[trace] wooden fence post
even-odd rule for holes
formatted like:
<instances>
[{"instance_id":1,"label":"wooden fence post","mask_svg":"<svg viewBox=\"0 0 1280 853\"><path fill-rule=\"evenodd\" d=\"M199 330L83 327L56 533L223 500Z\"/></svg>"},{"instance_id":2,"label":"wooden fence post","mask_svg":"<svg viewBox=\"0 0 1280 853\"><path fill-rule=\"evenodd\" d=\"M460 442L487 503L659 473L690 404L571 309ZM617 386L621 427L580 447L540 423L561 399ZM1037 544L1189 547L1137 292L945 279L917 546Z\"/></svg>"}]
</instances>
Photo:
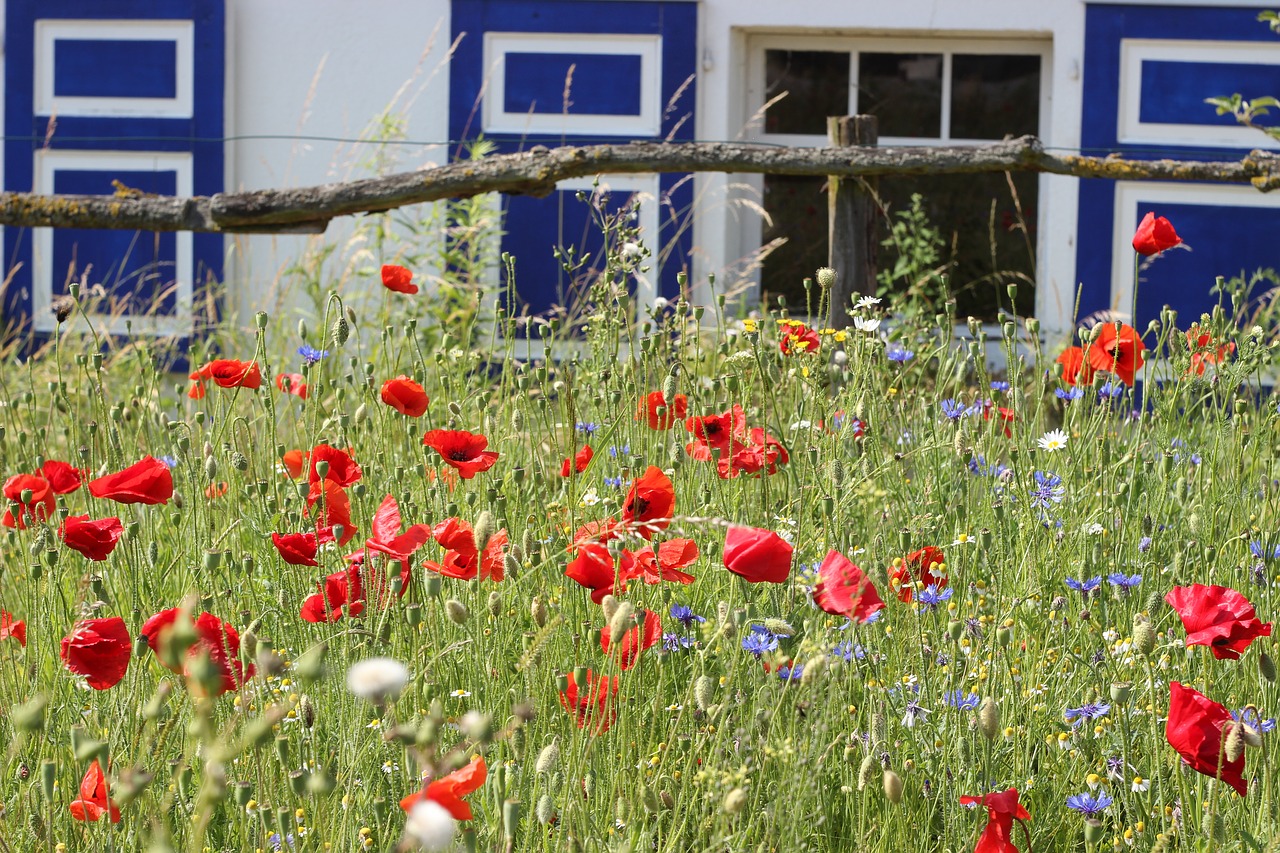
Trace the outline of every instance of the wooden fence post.
<instances>
[{"instance_id":1,"label":"wooden fence post","mask_svg":"<svg viewBox=\"0 0 1280 853\"><path fill-rule=\"evenodd\" d=\"M876 260L877 238L875 201L871 191L875 188L875 178L847 179L828 177L828 209L829 265L837 274L830 296L828 327L843 328L851 324L850 310L853 294L874 295L876 288ZM874 147L878 142L878 121L873 115L828 116L828 134L831 147L863 146Z\"/></svg>"}]
</instances>

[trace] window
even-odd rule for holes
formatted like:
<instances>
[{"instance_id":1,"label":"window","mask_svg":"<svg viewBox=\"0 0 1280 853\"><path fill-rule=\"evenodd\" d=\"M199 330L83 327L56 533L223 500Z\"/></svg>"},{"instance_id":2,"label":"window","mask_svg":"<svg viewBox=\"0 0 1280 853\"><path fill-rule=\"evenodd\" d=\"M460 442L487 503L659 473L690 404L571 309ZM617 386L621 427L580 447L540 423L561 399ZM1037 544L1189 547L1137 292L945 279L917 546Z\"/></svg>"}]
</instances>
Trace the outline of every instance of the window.
<instances>
[{"instance_id":1,"label":"window","mask_svg":"<svg viewBox=\"0 0 1280 853\"><path fill-rule=\"evenodd\" d=\"M1021 41L758 36L752 41L747 114L763 109L752 133L757 140L803 146L826 145L826 116L865 113L878 116L881 145L977 144L1025 134L1041 134L1047 96L1047 42ZM921 193L931 223L947 237L943 253L959 315L994 320L1001 308L1033 313L1034 252L1040 181L1033 173L1016 173L1010 182L1004 175L928 176L879 180L878 193L883 206L882 229L894 212L908 208L913 193ZM787 240L764 260L761 276L762 297L773 300L781 294L793 308L804 304L803 279L828 261L826 179L767 175L762 180L762 202L772 221L747 239ZM1010 281L1019 281L1018 304L1010 307L1006 287ZM881 267L891 266L892 258L882 256Z\"/></svg>"}]
</instances>

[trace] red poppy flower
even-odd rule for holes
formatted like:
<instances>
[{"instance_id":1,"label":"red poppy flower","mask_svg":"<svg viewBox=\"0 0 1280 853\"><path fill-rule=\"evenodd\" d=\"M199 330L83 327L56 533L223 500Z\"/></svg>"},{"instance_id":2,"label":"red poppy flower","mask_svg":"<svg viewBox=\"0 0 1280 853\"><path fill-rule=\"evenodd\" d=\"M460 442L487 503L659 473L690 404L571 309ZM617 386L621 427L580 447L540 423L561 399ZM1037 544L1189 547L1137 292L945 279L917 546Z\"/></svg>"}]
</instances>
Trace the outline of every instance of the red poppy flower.
<instances>
[{"instance_id":1,"label":"red poppy flower","mask_svg":"<svg viewBox=\"0 0 1280 853\"><path fill-rule=\"evenodd\" d=\"M308 398L308 386L303 375L296 373L283 373L276 376L276 386L281 392L294 395L304 400Z\"/></svg>"},{"instance_id":2,"label":"red poppy flower","mask_svg":"<svg viewBox=\"0 0 1280 853\"><path fill-rule=\"evenodd\" d=\"M25 529L30 520L45 521L56 511L56 498L49 482L40 476L23 474L10 477L3 486L3 494L12 503L0 521L5 527ZM26 503L22 499L23 493L28 490L32 493Z\"/></svg>"},{"instance_id":3,"label":"red poppy flower","mask_svg":"<svg viewBox=\"0 0 1280 853\"><path fill-rule=\"evenodd\" d=\"M1165 597L1166 602L1177 612L1187 633L1186 646L1199 645L1208 646L1216 659L1238 659L1255 638L1272 635L1272 623L1263 623L1256 617L1254 608L1244 595L1229 587L1194 584L1186 587L1174 587Z\"/></svg>"},{"instance_id":4,"label":"red poppy flower","mask_svg":"<svg viewBox=\"0 0 1280 853\"><path fill-rule=\"evenodd\" d=\"M615 594L615 584L618 584L617 592L625 591L625 581L618 578L613 557L606 545L601 542L589 540L575 543L571 552L574 556L565 569L564 575L592 592L592 601L599 604L605 596Z\"/></svg>"},{"instance_id":5,"label":"red poppy flower","mask_svg":"<svg viewBox=\"0 0 1280 853\"><path fill-rule=\"evenodd\" d=\"M89 492L95 497L108 499L124 504L139 503L149 505L166 504L174 492L172 475L168 466L150 455L122 471L92 480L88 485Z\"/></svg>"},{"instance_id":6,"label":"red poppy flower","mask_svg":"<svg viewBox=\"0 0 1280 853\"><path fill-rule=\"evenodd\" d=\"M82 779L79 791L79 798L69 803L69 809L74 819L80 821L94 822L107 815L112 823L119 823L121 819L120 811L114 802L109 799L107 780L98 760L94 759Z\"/></svg>"},{"instance_id":7,"label":"red poppy flower","mask_svg":"<svg viewBox=\"0 0 1280 853\"><path fill-rule=\"evenodd\" d=\"M636 420L646 420L650 429L657 430L668 430L679 420L685 419L687 415L687 396L682 394L676 394L672 404L668 405L662 391L653 391L640 401L637 412Z\"/></svg>"},{"instance_id":8,"label":"red poppy flower","mask_svg":"<svg viewBox=\"0 0 1280 853\"><path fill-rule=\"evenodd\" d=\"M424 561L424 567L441 575L461 580L471 580L477 578L499 582L504 579L505 567L505 550L508 543L507 531L503 529L494 533L486 544L483 553L478 553L473 528L464 520L454 517L439 523L431 531L438 544L447 549L441 562Z\"/></svg>"},{"instance_id":9,"label":"red poppy flower","mask_svg":"<svg viewBox=\"0 0 1280 853\"><path fill-rule=\"evenodd\" d=\"M412 272L403 266L387 264L381 267L381 279L385 288L392 291L405 294L413 295L419 292L418 286L412 284Z\"/></svg>"},{"instance_id":10,"label":"red poppy flower","mask_svg":"<svg viewBox=\"0 0 1280 853\"><path fill-rule=\"evenodd\" d=\"M400 803L402 810L408 812L419 802L426 800L433 800L447 810L455 820L473 820L472 810L462 797L475 792L487 779L487 767L482 755L476 754L469 764L445 776L430 782L420 791L403 798Z\"/></svg>"},{"instance_id":11,"label":"red poppy flower","mask_svg":"<svg viewBox=\"0 0 1280 853\"><path fill-rule=\"evenodd\" d=\"M599 677L589 668L586 673L585 684L580 686L576 683L574 673L567 674L567 687L560 692L560 702L574 719L578 728L589 730L591 734L598 735L605 733L616 719L616 704L614 700L618 691L618 677Z\"/></svg>"},{"instance_id":12,"label":"red poppy flower","mask_svg":"<svg viewBox=\"0 0 1280 853\"><path fill-rule=\"evenodd\" d=\"M1195 323L1186 333L1188 344L1191 351L1191 359L1187 374L1202 375L1206 372L1207 366L1223 362L1235 349L1235 342L1230 342L1220 345L1216 345L1211 333L1202 330L1199 325Z\"/></svg>"},{"instance_id":13,"label":"red poppy flower","mask_svg":"<svg viewBox=\"0 0 1280 853\"><path fill-rule=\"evenodd\" d=\"M204 492L206 498L213 500L220 498L226 495L229 489L229 484L224 481L218 481L207 486Z\"/></svg>"},{"instance_id":14,"label":"red poppy flower","mask_svg":"<svg viewBox=\"0 0 1280 853\"><path fill-rule=\"evenodd\" d=\"M1140 254L1146 256L1154 255L1179 245L1182 241L1169 220L1164 217L1156 217L1153 212L1148 212L1141 221L1133 237L1132 244L1135 251Z\"/></svg>"},{"instance_id":15,"label":"red poppy flower","mask_svg":"<svg viewBox=\"0 0 1280 853\"><path fill-rule=\"evenodd\" d=\"M255 668L253 664L244 665L238 658L240 647L240 636L231 623L222 621L212 614L205 612L192 619L198 641L188 650L188 658L206 653L222 675L218 695L237 688L254 675ZM150 649L159 656L164 637L178 619L180 609L172 608L158 613L145 622L140 632L146 637Z\"/></svg>"},{"instance_id":16,"label":"red poppy flower","mask_svg":"<svg viewBox=\"0 0 1280 853\"><path fill-rule=\"evenodd\" d=\"M119 518L112 517L93 521L86 514L79 516L69 516L63 523L59 530L59 536L66 545L91 560L98 561L106 560L117 544L123 532L123 526Z\"/></svg>"},{"instance_id":17,"label":"red poppy flower","mask_svg":"<svg viewBox=\"0 0 1280 853\"><path fill-rule=\"evenodd\" d=\"M83 476L88 472L76 468L68 463L56 460L46 460L37 474L48 481L53 491L57 496L74 492L80 488L82 484Z\"/></svg>"},{"instance_id":18,"label":"red poppy flower","mask_svg":"<svg viewBox=\"0 0 1280 853\"><path fill-rule=\"evenodd\" d=\"M652 546L644 548L637 552L623 551L620 560L620 575L624 580L640 579L647 584L657 584L664 580L685 584L693 583L695 577L679 570L697 561L699 550L694 541L687 539L671 539L659 544L656 555Z\"/></svg>"},{"instance_id":19,"label":"red poppy flower","mask_svg":"<svg viewBox=\"0 0 1280 853\"><path fill-rule=\"evenodd\" d=\"M1031 816L1018 801L1018 792L1014 787L1001 792L991 792L980 797L972 796L963 796L958 799L960 803L966 805L984 805L988 811L988 822L975 847L974 853L1018 853L1018 849L1011 841L1013 819L1029 821Z\"/></svg>"},{"instance_id":20,"label":"red poppy flower","mask_svg":"<svg viewBox=\"0 0 1280 853\"><path fill-rule=\"evenodd\" d=\"M301 476L307 455L302 451L298 449L293 449L285 452L282 456L281 461L286 471L291 479L296 479Z\"/></svg>"},{"instance_id":21,"label":"red poppy flower","mask_svg":"<svg viewBox=\"0 0 1280 853\"><path fill-rule=\"evenodd\" d=\"M633 482L624 502L620 521L648 540L654 532L665 529L669 526L675 506L675 495L672 481L663 471L655 466L649 466L643 475Z\"/></svg>"},{"instance_id":22,"label":"red poppy flower","mask_svg":"<svg viewBox=\"0 0 1280 853\"><path fill-rule=\"evenodd\" d=\"M351 486L362 478L362 469L352 458L351 453L322 443L314 447L309 454L309 469L308 482L313 485L321 479L316 466L323 461L329 465L324 478L343 488Z\"/></svg>"},{"instance_id":23,"label":"red poppy flower","mask_svg":"<svg viewBox=\"0 0 1280 853\"><path fill-rule=\"evenodd\" d=\"M1247 792L1247 783L1244 777L1245 762L1243 754L1232 761L1225 756L1224 726L1233 721L1227 708L1210 700L1202 694L1175 681L1170 683L1170 706L1166 726L1166 740L1194 770L1209 777L1221 779L1243 797Z\"/></svg>"},{"instance_id":24,"label":"red poppy flower","mask_svg":"<svg viewBox=\"0 0 1280 853\"><path fill-rule=\"evenodd\" d=\"M836 550L830 550L819 567L817 583L813 587L812 596L816 605L825 612L844 616L854 622L864 622L885 606L873 584L861 569Z\"/></svg>"},{"instance_id":25,"label":"red poppy flower","mask_svg":"<svg viewBox=\"0 0 1280 853\"><path fill-rule=\"evenodd\" d=\"M350 498L342 488L332 480L325 479L312 484L307 500L307 514L319 503L315 518L317 538L320 543L335 541L340 545L344 545L357 534L357 529L351 518ZM340 535L334 528L341 527Z\"/></svg>"},{"instance_id":26,"label":"red poppy flower","mask_svg":"<svg viewBox=\"0 0 1280 853\"><path fill-rule=\"evenodd\" d=\"M387 380L381 388L381 398L382 402L404 415L416 418L421 417L427 410L429 403L429 399L422 386L409 377L402 375L395 378Z\"/></svg>"},{"instance_id":27,"label":"red poppy flower","mask_svg":"<svg viewBox=\"0 0 1280 853\"><path fill-rule=\"evenodd\" d=\"M1094 370L1088 363L1085 357L1084 350L1078 346L1071 346L1059 355L1055 361L1062 365L1062 379L1069 385L1087 385L1092 382Z\"/></svg>"},{"instance_id":28,"label":"red poppy flower","mask_svg":"<svg viewBox=\"0 0 1280 853\"><path fill-rule=\"evenodd\" d=\"M26 624L24 620L16 620L9 611L0 610L0 641L13 638L25 649L27 642Z\"/></svg>"},{"instance_id":29,"label":"red poppy flower","mask_svg":"<svg viewBox=\"0 0 1280 853\"><path fill-rule=\"evenodd\" d=\"M1096 340L1086 346L1084 355L1092 369L1113 373L1129 386L1134 384L1136 371L1143 366L1145 346L1137 332L1127 324L1121 324L1119 331L1113 322L1100 323L1100 331Z\"/></svg>"},{"instance_id":30,"label":"red poppy flower","mask_svg":"<svg viewBox=\"0 0 1280 853\"><path fill-rule=\"evenodd\" d=\"M750 429L749 442L742 442L735 439L731 441L722 454L718 462L718 474L723 479L735 478L739 473L756 474L763 472L771 475L776 473L778 464L786 464L790 459L785 447L763 429L758 427Z\"/></svg>"},{"instance_id":31,"label":"red poppy flower","mask_svg":"<svg viewBox=\"0 0 1280 853\"><path fill-rule=\"evenodd\" d=\"M61 643L61 657L67 669L75 674L85 676L90 687L99 690L109 689L119 682L126 673L132 649L129 634L122 617L110 617L80 621Z\"/></svg>"},{"instance_id":32,"label":"red poppy flower","mask_svg":"<svg viewBox=\"0 0 1280 853\"><path fill-rule=\"evenodd\" d=\"M1014 410L1004 407L996 407L990 400L983 403L983 416L984 420L991 420L993 410L997 411L1002 425L1002 431L1006 438L1012 438L1012 429L1011 424L1016 421L1017 417Z\"/></svg>"},{"instance_id":33,"label":"red poppy flower","mask_svg":"<svg viewBox=\"0 0 1280 853\"><path fill-rule=\"evenodd\" d=\"M431 447L439 453L445 463L457 470L462 479L471 479L477 473L487 471L495 464L499 456L498 452L485 450L489 441L484 435L458 430L433 430L426 433L423 439L423 444Z\"/></svg>"},{"instance_id":34,"label":"red poppy flower","mask_svg":"<svg viewBox=\"0 0 1280 853\"><path fill-rule=\"evenodd\" d=\"M902 602L912 602L916 588L923 589L931 585L941 589L947 587L948 579L944 554L939 548L928 546L909 554L905 560L895 560L889 575L889 586Z\"/></svg>"},{"instance_id":35,"label":"red poppy flower","mask_svg":"<svg viewBox=\"0 0 1280 853\"><path fill-rule=\"evenodd\" d=\"M273 532L270 537L282 560L291 565L316 567L320 564L315 560L318 550L318 540L316 534L312 532L283 534Z\"/></svg>"},{"instance_id":36,"label":"red poppy flower","mask_svg":"<svg viewBox=\"0 0 1280 853\"><path fill-rule=\"evenodd\" d=\"M780 330L781 334L779 345L782 354L786 356L813 354L818 353L820 346L820 340L818 332L797 321L779 321L784 323Z\"/></svg>"},{"instance_id":37,"label":"red poppy flower","mask_svg":"<svg viewBox=\"0 0 1280 853\"><path fill-rule=\"evenodd\" d=\"M628 670L634 666L642 652L656 644L661 637L661 621L659 615L646 609L643 613L643 623L632 627L624 633L622 639L616 643L611 640L609 626L605 626L600 638L602 651L613 656L623 671Z\"/></svg>"},{"instance_id":38,"label":"red poppy flower","mask_svg":"<svg viewBox=\"0 0 1280 853\"><path fill-rule=\"evenodd\" d=\"M790 571L793 554L792 545L771 530L739 526L731 526L727 529L723 557L725 568L752 583L768 582L781 583L786 581Z\"/></svg>"},{"instance_id":39,"label":"red poppy flower","mask_svg":"<svg viewBox=\"0 0 1280 853\"><path fill-rule=\"evenodd\" d=\"M349 616L358 616L363 612L365 600L361 564L355 563L340 571L328 575L320 585L320 591L312 594L305 599L301 607L300 616L303 620L314 623L334 622L342 618L344 606Z\"/></svg>"},{"instance_id":40,"label":"red poppy flower","mask_svg":"<svg viewBox=\"0 0 1280 853\"><path fill-rule=\"evenodd\" d=\"M568 477L575 473L584 473L594 454L592 447L585 445L577 451L572 459L562 459L561 477Z\"/></svg>"},{"instance_id":41,"label":"red poppy flower","mask_svg":"<svg viewBox=\"0 0 1280 853\"><path fill-rule=\"evenodd\" d=\"M734 404L727 412L700 417L690 417L685 422L686 429L695 436L695 442L686 448L689 454L700 461L708 461L712 458L709 452L702 458L700 450L717 447L727 448L733 438L745 438L747 433L745 412L740 405ZM695 449L699 444L703 447Z\"/></svg>"},{"instance_id":42,"label":"red poppy flower","mask_svg":"<svg viewBox=\"0 0 1280 853\"><path fill-rule=\"evenodd\" d=\"M248 362L232 359L217 359L209 362L188 376L193 382L187 395L195 400L205 397L205 382L210 381L223 388L244 388L256 390L261 387L262 377L257 361Z\"/></svg>"},{"instance_id":43,"label":"red poppy flower","mask_svg":"<svg viewBox=\"0 0 1280 853\"><path fill-rule=\"evenodd\" d=\"M371 538L367 539L363 549L347 555L346 559L364 566L369 554L382 554L386 564L397 560L401 565L399 594L403 596L407 590L411 579L411 556L432 537L432 530L427 524L413 524L401 534L402 518L394 496L387 494L377 510L371 526ZM375 571L369 572L367 585L376 591L379 605L384 605L386 597L388 571L378 566Z\"/></svg>"}]
</instances>

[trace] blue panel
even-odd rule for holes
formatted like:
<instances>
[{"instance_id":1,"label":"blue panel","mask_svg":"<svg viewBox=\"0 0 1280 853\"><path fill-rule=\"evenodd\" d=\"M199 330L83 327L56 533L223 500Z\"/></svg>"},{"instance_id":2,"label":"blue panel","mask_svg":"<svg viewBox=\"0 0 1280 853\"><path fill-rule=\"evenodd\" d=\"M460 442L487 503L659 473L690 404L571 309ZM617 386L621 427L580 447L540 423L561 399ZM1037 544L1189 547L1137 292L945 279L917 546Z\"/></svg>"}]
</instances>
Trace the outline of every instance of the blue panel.
<instances>
[{"instance_id":1,"label":"blue panel","mask_svg":"<svg viewBox=\"0 0 1280 853\"><path fill-rule=\"evenodd\" d=\"M172 314L176 306L176 294L172 285L176 276L176 235L172 232L156 234L144 232L58 229L53 232L54 295L66 292L66 283L73 278L79 280L87 270L89 286L102 285L108 294L107 313L143 314L152 311L160 315ZM172 195L177 193L177 175L173 172L60 170L54 174L54 192L71 194L111 194L113 178L144 192Z\"/></svg>"},{"instance_id":2,"label":"blue panel","mask_svg":"<svg viewBox=\"0 0 1280 853\"><path fill-rule=\"evenodd\" d=\"M484 32L660 35L662 40L660 98L663 109L661 131L653 140L689 141L694 138L696 93L697 3L670 0L453 0L451 7L452 36L459 43L450 67L450 139L474 139L481 133L476 105L489 71L484 64ZM568 204L582 206L570 194L558 193L544 201L515 196L508 200L504 247L518 255L518 286L521 300L533 310L543 310L573 291L550 254L563 235L582 235L580 217ZM690 266L692 229L688 220L693 206L693 183L689 175L661 175L660 234L645 237L654 254L659 294L671 298L680 293L676 275ZM638 113L638 92L627 89L603 93L584 80L581 64L574 74L573 111L613 115ZM538 143L550 146L618 141L616 136L586 132L566 135L488 135L501 152L519 151ZM560 112L564 79L563 68L536 89L540 112L549 90L554 112ZM562 205L558 197L567 195L570 201Z\"/></svg>"},{"instance_id":3,"label":"blue panel","mask_svg":"<svg viewBox=\"0 0 1280 853\"><path fill-rule=\"evenodd\" d=\"M223 146L226 24L224 0L41 0L5 3L5 99L4 190L27 191L33 186L35 153L45 145L51 118L34 113L34 40L36 19L107 20L191 20L194 25L193 115L187 119L60 116L48 144L53 149L188 152L192 154L192 192L209 196L224 189L224 151ZM66 269L73 253L80 268L92 262L91 281L119 282L120 295L134 289L140 302L178 275L193 281L197 304L209 305L201 290L222 276L223 238L217 234L194 234L192 270L173 270L175 237L166 235L102 232L58 232L55 236L55 269ZM141 34L142 41L121 40L129 48L125 63L112 58L120 49L115 42L67 40L55 46L55 85L59 95L170 97L175 94L177 57L170 43ZM5 228L3 249L13 276L4 296L4 323L11 331L28 327L31 315L32 234L25 229ZM145 190L173 193L172 173L60 173L56 176L59 189L87 180L86 191L111 193L111 178ZM134 67L145 57L151 69L144 76ZM85 46L93 56L76 57L76 52ZM173 309L170 301L161 310Z\"/></svg>"},{"instance_id":4,"label":"blue panel","mask_svg":"<svg viewBox=\"0 0 1280 853\"><path fill-rule=\"evenodd\" d=\"M591 281L598 276L603 267L600 257L603 245L600 229L593 225L588 204L576 199L576 192L560 191L541 199L525 196L509 197L506 212L507 222L519 222L519 228L506 227L501 248L517 256L517 287L520 292L519 305L508 307L521 314L526 307L531 314L543 314L557 304L570 309L570 316L574 316L573 307L579 306ZM554 249L566 250L573 246L577 258L587 261L577 272L567 274L553 256ZM529 275L536 276L537 287L523 287ZM626 201L615 195L614 202Z\"/></svg>"},{"instance_id":5,"label":"blue panel","mask_svg":"<svg viewBox=\"0 0 1280 853\"><path fill-rule=\"evenodd\" d=\"M57 39L54 43L54 96L161 98L175 98L177 89L177 44L171 40L115 40Z\"/></svg>"},{"instance_id":6,"label":"blue panel","mask_svg":"<svg viewBox=\"0 0 1280 853\"><path fill-rule=\"evenodd\" d=\"M569 54L507 53L505 57L504 111L510 113L582 114L635 116L641 113L641 78L642 58L637 55L619 55L584 53ZM566 82L572 72L567 106L565 102Z\"/></svg>"},{"instance_id":7,"label":"blue panel","mask_svg":"<svg viewBox=\"0 0 1280 853\"><path fill-rule=\"evenodd\" d=\"M1244 271L1246 275L1261 267L1280 268L1280 249L1273 240L1240 239L1242 234L1273 235L1280 232L1280 208L1239 207L1196 204L1162 204L1158 207L1139 203L1136 221L1124 225L1135 230L1139 220L1150 210L1170 220L1191 251L1175 249L1164 253L1143 271L1138 293L1138 329L1144 329L1151 318L1158 318L1161 307L1167 304L1179 311L1179 327L1185 328L1217 303L1218 296L1209 293L1216 276L1234 277Z\"/></svg>"},{"instance_id":8,"label":"blue panel","mask_svg":"<svg viewBox=\"0 0 1280 853\"><path fill-rule=\"evenodd\" d=\"M1280 65L1159 61L1147 60L1142 62L1139 116L1142 122L1236 126L1236 120L1230 115L1217 116L1216 110L1205 104L1205 99L1239 92L1250 98L1263 94L1280 93ZM1263 116L1264 123L1271 124L1276 117Z\"/></svg>"}]
</instances>

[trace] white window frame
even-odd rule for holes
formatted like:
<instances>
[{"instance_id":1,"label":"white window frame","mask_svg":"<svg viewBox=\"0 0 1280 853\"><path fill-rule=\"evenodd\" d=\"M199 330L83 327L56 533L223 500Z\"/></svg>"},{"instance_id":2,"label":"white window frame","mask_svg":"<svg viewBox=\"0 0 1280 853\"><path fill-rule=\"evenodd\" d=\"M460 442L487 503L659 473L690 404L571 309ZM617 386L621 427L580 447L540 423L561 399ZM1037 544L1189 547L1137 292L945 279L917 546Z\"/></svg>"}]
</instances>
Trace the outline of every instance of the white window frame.
<instances>
[{"instance_id":1,"label":"white window frame","mask_svg":"<svg viewBox=\"0 0 1280 853\"><path fill-rule=\"evenodd\" d=\"M1040 56L1040 100L1038 137L1042 139L1050 138L1051 86L1053 71L1053 45L1050 35L1043 38L1014 37L1004 38L951 37L945 36L912 37L851 34L838 36L766 33L750 33L747 38L747 67L744 114L750 119L744 134L744 140L797 147L824 147L828 144L826 134L781 134L764 132L761 106L766 100L766 50L830 51L847 53L850 57L848 115L857 114L857 56L859 52L943 54L941 137L934 138L880 137L879 146L930 146L987 145L997 140L950 138L950 113L952 57L956 54L1029 55ZM1048 220L1049 206L1046 202L1048 176L1041 174L1038 179L1036 222L1036 276L1038 284L1045 279L1043 234ZM741 217L738 236L740 256L761 245L761 220L754 217ZM759 200L763 197L763 175L739 178L753 187ZM760 277L756 272L754 296L758 301L760 290ZM987 324L988 335L999 334L999 325ZM1037 314L1044 313L1038 303ZM1037 304L1041 295L1037 286ZM961 325L966 338L968 330Z\"/></svg>"}]
</instances>

